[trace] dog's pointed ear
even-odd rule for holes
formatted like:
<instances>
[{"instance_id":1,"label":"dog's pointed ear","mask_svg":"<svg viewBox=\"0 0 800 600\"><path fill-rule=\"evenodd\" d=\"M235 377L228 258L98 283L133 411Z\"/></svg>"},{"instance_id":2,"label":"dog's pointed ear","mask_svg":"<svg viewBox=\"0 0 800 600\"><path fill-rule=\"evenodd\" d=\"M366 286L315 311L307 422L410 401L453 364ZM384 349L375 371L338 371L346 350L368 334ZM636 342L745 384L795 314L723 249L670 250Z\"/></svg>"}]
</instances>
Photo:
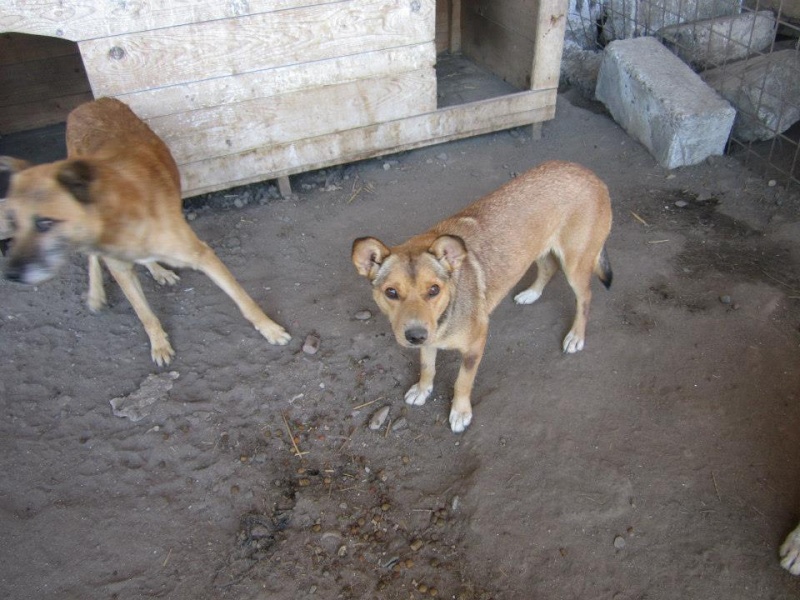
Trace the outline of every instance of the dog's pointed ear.
<instances>
[{"instance_id":1,"label":"dog's pointed ear","mask_svg":"<svg viewBox=\"0 0 800 600\"><path fill-rule=\"evenodd\" d=\"M391 253L388 247L375 238L369 237L357 238L353 243L352 250L352 261L360 275L364 276L372 280L375 276L381 264Z\"/></svg>"},{"instance_id":2,"label":"dog's pointed ear","mask_svg":"<svg viewBox=\"0 0 800 600\"><path fill-rule=\"evenodd\" d=\"M57 175L58 182L65 188L80 202L84 204L88 204L92 202L90 191L90 185L95 178L95 169L88 161L82 160L65 161L59 169Z\"/></svg>"},{"instance_id":3,"label":"dog's pointed ear","mask_svg":"<svg viewBox=\"0 0 800 600\"><path fill-rule=\"evenodd\" d=\"M451 273L459 269L466 257L467 250L464 242L460 237L449 235L442 235L434 241L429 250L446 269Z\"/></svg>"},{"instance_id":4,"label":"dog's pointed ear","mask_svg":"<svg viewBox=\"0 0 800 600\"><path fill-rule=\"evenodd\" d=\"M27 169L33 164L25 160L16 158L9 156L0 156L0 172L6 172L15 173Z\"/></svg>"}]
</instances>

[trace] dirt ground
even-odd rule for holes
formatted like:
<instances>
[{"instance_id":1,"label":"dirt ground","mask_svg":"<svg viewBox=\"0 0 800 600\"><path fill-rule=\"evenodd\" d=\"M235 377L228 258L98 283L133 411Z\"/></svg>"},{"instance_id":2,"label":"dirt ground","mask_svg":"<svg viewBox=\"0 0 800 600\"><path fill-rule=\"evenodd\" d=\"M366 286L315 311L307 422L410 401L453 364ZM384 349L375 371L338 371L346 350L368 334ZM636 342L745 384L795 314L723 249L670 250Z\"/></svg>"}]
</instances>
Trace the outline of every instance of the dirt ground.
<instances>
[{"instance_id":1,"label":"dirt ground","mask_svg":"<svg viewBox=\"0 0 800 600\"><path fill-rule=\"evenodd\" d=\"M732 157L716 158L698 166L667 172L601 112L580 107L561 94L556 119L544 125L542 140L533 140L527 127L294 177L294 197L281 200L270 182L187 201L191 223L265 309L295 336L287 348L269 346L238 313L233 303L202 274L183 271L178 286L163 289L142 272L144 290L171 337L178 356L167 369L151 363L145 333L118 288L107 280L110 308L93 316L84 305L87 277L84 258L71 259L58 279L32 289L2 281L0 315L0 597L12 599L422 599L788 599L800 596L800 580L779 567L777 547L800 517L800 212L800 198L746 170ZM433 400L422 407L405 407L402 396L418 377L417 353L399 347L348 257L353 238L368 234L396 244L546 159L572 159L596 170L612 190L615 221L608 245L616 279L607 293L597 281L585 351L563 356L559 346L573 316L573 296L559 275L534 306L515 306L509 298L496 309L475 389L473 425L462 435L451 434L446 418L459 356L442 352ZM382 406L391 406L387 423L376 432L366 425ZM317 354L302 351L309 334L320 339Z\"/></svg>"}]
</instances>

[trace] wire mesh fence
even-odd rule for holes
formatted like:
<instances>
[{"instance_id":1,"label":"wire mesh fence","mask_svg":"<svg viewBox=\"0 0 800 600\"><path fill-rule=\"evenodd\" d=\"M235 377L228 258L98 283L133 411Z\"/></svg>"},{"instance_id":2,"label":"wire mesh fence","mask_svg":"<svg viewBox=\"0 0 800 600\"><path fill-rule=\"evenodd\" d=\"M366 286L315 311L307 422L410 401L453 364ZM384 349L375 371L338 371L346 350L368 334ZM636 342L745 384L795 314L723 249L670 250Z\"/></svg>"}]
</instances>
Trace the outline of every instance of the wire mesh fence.
<instances>
[{"instance_id":1,"label":"wire mesh fence","mask_svg":"<svg viewBox=\"0 0 800 600\"><path fill-rule=\"evenodd\" d=\"M737 115L727 146L727 152L740 158L749 167L790 188L800 189L800 0L594 0L570 0L565 56L569 54L569 47L582 49L581 62L590 65L593 51L601 50L613 40L652 35L684 61L736 108Z\"/></svg>"}]
</instances>

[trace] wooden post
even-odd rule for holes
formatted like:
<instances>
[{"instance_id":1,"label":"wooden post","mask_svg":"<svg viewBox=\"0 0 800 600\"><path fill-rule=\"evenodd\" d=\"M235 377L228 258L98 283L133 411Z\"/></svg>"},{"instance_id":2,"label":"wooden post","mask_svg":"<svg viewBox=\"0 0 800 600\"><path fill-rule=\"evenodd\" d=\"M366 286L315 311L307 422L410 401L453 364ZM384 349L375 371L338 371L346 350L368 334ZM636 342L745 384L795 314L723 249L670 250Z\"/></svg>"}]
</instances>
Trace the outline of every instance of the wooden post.
<instances>
[{"instance_id":1,"label":"wooden post","mask_svg":"<svg viewBox=\"0 0 800 600\"><path fill-rule=\"evenodd\" d=\"M534 37L534 55L531 76L531 90L540 90L557 88L559 80L564 37L566 26L567 0L540 0Z\"/></svg>"}]
</instances>

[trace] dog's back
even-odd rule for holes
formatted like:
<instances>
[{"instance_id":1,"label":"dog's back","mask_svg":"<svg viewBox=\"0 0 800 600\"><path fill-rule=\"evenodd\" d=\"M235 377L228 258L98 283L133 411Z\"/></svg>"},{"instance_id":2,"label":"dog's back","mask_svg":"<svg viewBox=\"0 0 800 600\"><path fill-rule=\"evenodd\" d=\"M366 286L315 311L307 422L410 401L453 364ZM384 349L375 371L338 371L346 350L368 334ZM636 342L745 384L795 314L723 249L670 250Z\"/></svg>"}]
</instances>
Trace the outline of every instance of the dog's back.
<instances>
[{"instance_id":1,"label":"dog's back","mask_svg":"<svg viewBox=\"0 0 800 600\"><path fill-rule=\"evenodd\" d=\"M113 98L101 98L77 107L68 115L66 131L66 141L69 158L91 157L97 159L114 161L118 168L124 169L130 165L134 170L144 168L148 171L147 178L157 177L170 182L175 194L180 195L180 177L176 163L166 144L125 104Z\"/></svg>"},{"instance_id":2,"label":"dog's back","mask_svg":"<svg viewBox=\"0 0 800 600\"><path fill-rule=\"evenodd\" d=\"M492 193L435 226L428 234L433 238L443 234L455 235L468 240L469 249L480 261L486 279L487 297L490 306L494 307L522 277L537 258L550 251L561 259L567 256L591 256L595 262L591 267L606 285L610 284L611 272L603 248L611 227L612 214L608 188L592 171L574 163L551 160L519 176Z\"/></svg>"}]
</instances>

